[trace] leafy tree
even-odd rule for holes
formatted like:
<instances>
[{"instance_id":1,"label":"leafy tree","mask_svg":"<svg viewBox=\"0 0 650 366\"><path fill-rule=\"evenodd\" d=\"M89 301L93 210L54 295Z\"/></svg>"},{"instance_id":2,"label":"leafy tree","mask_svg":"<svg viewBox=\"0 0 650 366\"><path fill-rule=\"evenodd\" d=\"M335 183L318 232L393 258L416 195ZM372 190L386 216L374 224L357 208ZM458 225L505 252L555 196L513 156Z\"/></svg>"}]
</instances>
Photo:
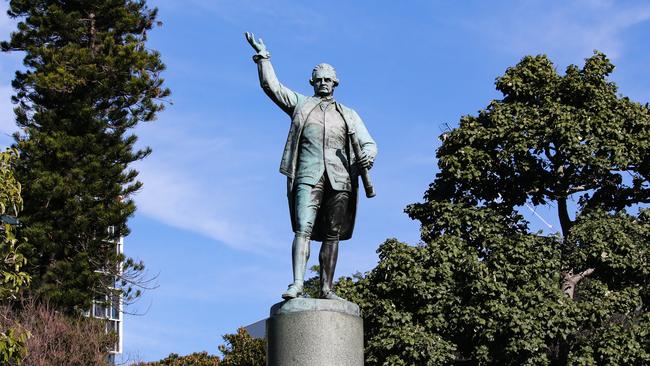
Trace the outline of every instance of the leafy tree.
<instances>
[{"instance_id":1,"label":"leafy tree","mask_svg":"<svg viewBox=\"0 0 650 366\"><path fill-rule=\"evenodd\" d=\"M314 265L309 268L309 270L313 276L304 281L304 292L305 296L312 298L320 298L320 291L321 287L320 282L320 265Z\"/></svg>"},{"instance_id":2,"label":"leafy tree","mask_svg":"<svg viewBox=\"0 0 650 366\"><path fill-rule=\"evenodd\" d=\"M197 352L184 356L180 356L172 352L169 356L162 360L153 362L136 364L133 366L220 366L222 364L218 356L214 355L210 355L206 351L202 352Z\"/></svg>"},{"instance_id":3,"label":"leafy tree","mask_svg":"<svg viewBox=\"0 0 650 366\"><path fill-rule=\"evenodd\" d=\"M407 206L406 213L421 222L422 243L414 247L390 239L378 249L380 263L361 280L344 279L339 282L339 293L360 304L365 315L367 365L641 365L650 363L650 219L650 211L643 208L649 197L650 108L619 95L615 84L607 79L614 67L604 54L596 52L581 68L571 64L561 76L546 56L527 57L496 80L496 88L504 94L475 116L462 117L459 127L442 135L438 158L439 171L425 195L425 202ZM517 210L525 204L555 206L562 233L549 237L533 231Z\"/></svg>"},{"instance_id":4,"label":"leafy tree","mask_svg":"<svg viewBox=\"0 0 650 366\"><path fill-rule=\"evenodd\" d=\"M223 353L223 360L215 355L210 355L206 352L197 352L183 357L173 353L163 360L149 363L139 363L134 366L262 366L266 365L266 348L264 340L252 338L244 328L239 328L236 334L224 334L223 339L226 343L218 347L219 351Z\"/></svg>"},{"instance_id":5,"label":"leafy tree","mask_svg":"<svg viewBox=\"0 0 650 366\"><path fill-rule=\"evenodd\" d=\"M228 334L223 336L225 344L219 346L219 350L223 355L222 366L262 366L266 365L266 344L264 340L252 338L244 328L239 328L236 334Z\"/></svg>"},{"instance_id":6,"label":"leafy tree","mask_svg":"<svg viewBox=\"0 0 650 366\"><path fill-rule=\"evenodd\" d=\"M17 217L22 207L21 186L14 176L14 166L17 155L16 150L8 149L4 152L0 152L0 255L0 302L6 303L11 300L15 300L19 291L29 284L30 278L28 274L21 271L24 265L26 260L19 250L25 243L20 244L14 233L14 226L17 222Z\"/></svg>"},{"instance_id":7,"label":"leafy tree","mask_svg":"<svg viewBox=\"0 0 650 366\"><path fill-rule=\"evenodd\" d=\"M158 53L145 47L148 32L156 23L157 10L148 8L144 0L11 0L7 14L20 20L10 40L1 44L2 51L23 51L26 71L18 71L12 85L16 91L14 98L17 122L24 134L15 134L15 146L21 152L16 174L24 186L23 235L30 239L25 252L28 261L26 268L33 278L32 291L70 313L87 309L94 297L105 294L118 275L127 300L140 293L131 287L143 269L142 264L127 258L119 269L123 258L115 251L115 240L130 233L125 222L136 209L130 195L142 186L136 181L137 171L129 168L129 164L148 155L151 149L133 150L137 138L127 132L139 122L152 120L163 107L160 101L170 93L159 76L164 68Z\"/></svg>"},{"instance_id":8,"label":"leafy tree","mask_svg":"<svg viewBox=\"0 0 650 366\"><path fill-rule=\"evenodd\" d=\"M0 304L8 306L15 300L19 292L29 284L30 276L21 270L26 260L19 250L21 245L15 235L13 225L22 206L21 187L20 183L15 179L13 166L17 155L15 150L9 149L4 152L0 152ZM0 333L0 361L4 364L12 364L26 355L26 344L29 333L22 331L11 324L1 324Z\"/></svg>"}]
</instances>

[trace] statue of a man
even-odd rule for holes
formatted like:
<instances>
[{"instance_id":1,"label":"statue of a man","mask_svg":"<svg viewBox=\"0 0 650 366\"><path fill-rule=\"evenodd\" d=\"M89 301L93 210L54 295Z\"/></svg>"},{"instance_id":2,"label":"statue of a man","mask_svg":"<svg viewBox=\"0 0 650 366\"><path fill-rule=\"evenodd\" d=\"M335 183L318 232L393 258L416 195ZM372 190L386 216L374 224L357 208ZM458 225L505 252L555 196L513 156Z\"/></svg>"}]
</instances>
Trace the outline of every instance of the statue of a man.
<instances>
[{"instance_id":1,"label":"statue of a man","mask_svg":"<svg viewBox=\"0 0 650 366\"><path fill-rule=\"evenodd\" d=\"M295 234L292 247L293 273L294 280L282 297L286 300L300 296L303 292L304 275L310 251L309 240L322 241L319 258L321 286L321 299L341 299L331 290L338 254L339 241L351 238L355 219L359 169L371 169L377 150L376 145L357 113L334 100L333 95L335 87L339 84L334 68L327 64L319 64L313 70L310 82L314 89L314 96L305 96L289 89L279 82L270 61L270 55L261 39L256 40L251 33L246 33L247 40L257 53L253 58L257 65L262 89L279 107L291 117L291 124L279 171L287 177L288 198L293 230ZM356 136L361 147L360 156L355 156L350 136Z\"/></svg>"}]
</instances>

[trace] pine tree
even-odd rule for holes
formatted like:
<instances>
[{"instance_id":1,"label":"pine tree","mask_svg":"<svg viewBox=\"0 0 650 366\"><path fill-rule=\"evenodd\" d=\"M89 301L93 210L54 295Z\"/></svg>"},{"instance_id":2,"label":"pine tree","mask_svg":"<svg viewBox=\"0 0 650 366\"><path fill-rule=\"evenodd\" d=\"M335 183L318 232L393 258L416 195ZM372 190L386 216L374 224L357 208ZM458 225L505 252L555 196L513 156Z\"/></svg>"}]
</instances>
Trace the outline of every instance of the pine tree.
<instances>
[{"instance_id":1,"label":"pine tree","mask_svg":"<svg viewBox=\"0 0 650 366\"><path fill-rule=\"evenodd\" d=\"M155 26L157 11L148 7L144 0L11 0L7 14L20 20L9 41L1 43L2 51L24 51L25 71L18 71L12 84L16 92L13 98L17 122L24 132L15 136L15 146L21 151L16 175L23 184L24 209L22 234L30 239L25 255L28 259L27 269L32 276L32 291L68 312L76 312L87 308L93 299L106 294L116 275L120 276L126 297L138 295L138 291L132 291L132 280L144 267L130 258L123 262L123 272L119 268L123 257L116 252L115 240L128 234L127 219L136 209L130 196L142 186L136 179L137 172L129 167L130 163L144 158L152 151L148 148L140 150L133 149L137 138L128 131L142 121L151 121L163 107L162 100L170 94L159 74L164 70L159 53L146 48L147 32Z\"/></svg>"}]
</instances>

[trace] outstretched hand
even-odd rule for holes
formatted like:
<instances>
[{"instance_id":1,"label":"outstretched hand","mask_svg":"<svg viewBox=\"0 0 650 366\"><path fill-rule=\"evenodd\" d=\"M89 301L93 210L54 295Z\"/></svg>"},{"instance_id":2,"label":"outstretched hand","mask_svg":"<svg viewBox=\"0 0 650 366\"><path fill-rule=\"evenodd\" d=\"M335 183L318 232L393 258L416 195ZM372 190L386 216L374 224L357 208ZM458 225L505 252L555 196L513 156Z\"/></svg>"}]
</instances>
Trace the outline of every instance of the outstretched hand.
<instances>
[{"instance_id":1,"label":"outstretched hand","mask_svg":"<svg viewBox=\"0 0 650 366\"><path fill-rule=\"evenodd\" d=\"M262 53L267 51L265 44L264 44L262 39L260 38L257 40L255 39L254 34L250 32L245 32L245 36L249 44L254 48L257 53Z\"/></svg>"}]
</instances>

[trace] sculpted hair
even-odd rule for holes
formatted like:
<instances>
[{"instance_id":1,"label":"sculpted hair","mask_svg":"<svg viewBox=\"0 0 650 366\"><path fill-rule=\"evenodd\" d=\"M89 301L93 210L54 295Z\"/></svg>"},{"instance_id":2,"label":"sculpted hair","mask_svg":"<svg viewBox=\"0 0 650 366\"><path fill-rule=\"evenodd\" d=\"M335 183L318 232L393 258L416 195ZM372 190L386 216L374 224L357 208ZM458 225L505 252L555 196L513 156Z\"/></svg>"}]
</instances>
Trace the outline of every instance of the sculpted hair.
<instances>
[{"instance_id":1,"label":"sculpted hair","mask_svg":"<svg viewBox=\"0 0 650 366\"><path fill-rule=\"evenodd\" d=\"M318 76L331 78L334 82L334 86L338 86L339 82L334 67L329 64L325 63L320 63L314 67L312 72L312 76L309 81L313 86L314 79Z\"/></svg>"}]
</instances>

